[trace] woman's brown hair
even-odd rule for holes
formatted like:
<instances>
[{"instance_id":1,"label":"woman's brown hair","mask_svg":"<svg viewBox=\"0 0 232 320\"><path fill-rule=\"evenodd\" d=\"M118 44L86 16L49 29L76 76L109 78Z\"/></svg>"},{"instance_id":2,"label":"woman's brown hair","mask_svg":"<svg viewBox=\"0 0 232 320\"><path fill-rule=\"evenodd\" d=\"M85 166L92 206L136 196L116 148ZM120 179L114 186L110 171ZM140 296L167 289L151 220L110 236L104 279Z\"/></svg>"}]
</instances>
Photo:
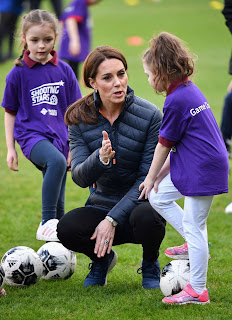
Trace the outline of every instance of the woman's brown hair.
<instances>
[{"instance_id":1,"label":"woman's brown hair","mask_svg":"<svg viewBox=\"0 0 232 320\"><path fill-rule=\"evenodd\" d=\"M82 80L84 85L89 88L93 88L90 84L90 79L95 80L98 72L98 68L101 63L106 60L111 59L119 59L123 64L126 71L127 69L127 62L125 58L122 53L118 50L112 47L108 46L101 46L91 51L85 60L82 71ZM66 125L77 124L81 122L84 124L95 124L98 122L98 118L95 106L94 105L94 100L93 93L89 94L70 105L66 112L64 117Z\"/></svg>"},{"instance_id":2,"label":"woman's brown hair","mask_svg":"<svg viewBox=\"0 0 232 320\"><path fill-rule=\"evenodd\" d=\"M169 33L165 32L161 32L158 36L150 40L149 47L145 52L143 56L143 61L147 66L150 71L154 74L154 81L155 87L160 80L163 84L167 92L168 84L177 79L184 81L186 77L192 75L194 70L194 60L188 50L183 44L181 40L177 37Z\"/></svg>"},{"instance_id":3,"label":"woman's brown hair","mask_svg":"<svg viewBox=\"0 0 232 320\"><path fill-rule=\"evenodd\" d=\"M36 9L31 11L27 14L26 14L22 17L21 26L21 33L25 36L30 27L36 25L41 25L45 23L50 24L54 30L54 33L57 34L58 32L58 20L55 15L45 10ZM23 59L24 53L27 49L27 44L25 43L21 54L20 57L15 60L15 65L18 66L23 66L23 64L21 60ZM21 44L23 43L22 41Z\"/></svg>"}]
</instances>

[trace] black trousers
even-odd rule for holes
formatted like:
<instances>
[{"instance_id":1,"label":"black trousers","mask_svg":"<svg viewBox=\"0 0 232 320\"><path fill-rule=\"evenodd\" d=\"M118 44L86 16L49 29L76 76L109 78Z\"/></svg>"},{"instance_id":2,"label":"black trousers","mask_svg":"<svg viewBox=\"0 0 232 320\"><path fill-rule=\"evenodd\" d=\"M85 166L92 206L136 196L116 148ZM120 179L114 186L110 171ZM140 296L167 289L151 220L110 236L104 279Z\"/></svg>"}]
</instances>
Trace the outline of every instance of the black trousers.
<instances>
[{"instance_id":1,"label":"black trousers","mask_svg":"<svg viewBox=\"0 0 232 320\"><path fill-rule=\"evenodd\" d=\"M79 62L69 61L67 61L70 66L72 69L77 79L78 81L79 79L79 69L78 71L79 66Z\"/></svg>"},{"instance_id":2,"label":"black trousers","mask_svg":"<svg viewBox=\"0 0 232 320\"><path fill-rule=\"evenodd\" d=\"M18 15L13 14L10 12L5 12L0 14L0 60L6 58L11 58L13 53L14 36L16 28L16 24L18 19ZM6 37L7 38L8 44L8 51L6 55L6 57L4 57L2 45L3 45L3 41Z\"/></svg>"},{"instance_id":3,"label":"black trousers","mask_svg":"<svg viewBox=\"0 0 232 320\"><path fill-rule=\"evenodd\" d=\"M143 260L150 261L154 261L158 258L160 245L165 235L165 227L166 223L164 219L152 208L148 202L145 202L134 208L129 217L129 222L124 225L119 225L116 227L113 245L118 245L126 243L130 243L141 244L143 248ZM93 234L95 229L100 222L104 219L108 212L106 209L91 207L93 206L87 206L72 210L63 216L60 220L57 227L58 238L64 246L73 251L85 254L87 256L93 261L97 261L98 259L94 252L95 240L90 240L90 238Z\"/></svg>"},{"instance_id":4,"label":"black trousers","mask_svg":"<svg viewBox=\"0 0 232 320\"><path fill-rule=\"evenodd\" d=\"M63 8L62 4L63 0L51 0L55 13L58 19L59 17L60 19L61 13L62 15ZM38 9L40 6L41 0L30 0L30 8L31 10L36 9Z\"/></svg>"},{"instance_id":5,"label":"black trousers","mask_svg":"<svg viewBox=\"0 0 232 320\"><path fill-rule=\"evenodd\" d=\"M230 142L232 135L232 92L231 92L227 94L224 100L224 105L222 115L221 126L221 130L224 141L229 140Z\"/></svg>"}]
</instances>

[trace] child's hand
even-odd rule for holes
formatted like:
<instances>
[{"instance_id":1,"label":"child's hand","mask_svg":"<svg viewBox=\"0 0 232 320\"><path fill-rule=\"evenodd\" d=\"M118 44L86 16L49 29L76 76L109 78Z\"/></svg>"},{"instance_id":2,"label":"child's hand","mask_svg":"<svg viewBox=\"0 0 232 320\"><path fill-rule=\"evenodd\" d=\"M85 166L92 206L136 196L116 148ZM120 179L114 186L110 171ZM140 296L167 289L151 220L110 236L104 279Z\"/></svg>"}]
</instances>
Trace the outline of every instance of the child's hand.
<instances>
[{"instance_id":1,"label":"child's hand","mask_svg":"<svg viewBox=\"0 0 232 320\"><path fill-rule=\"evenodd\" d=\"M18 165L18 158L16 150L15 149L13 150L8 150L7 157L7 164L10 170L14 171L18 171L18 168L16 168Z\"/></svg>"},{"instance_id":2,"label":"child's hand","mask_svg":"<svg viewBox=\"0 0 232 320\"><path fill-rule=\"evenodd\" d=\"M80 53L81 49L81 46L79 42L77 41L70 41L69 47L69 51L70 55L75 56L76 56Z\"/></svg>"},{"instance_id":3,"label":"child's hand","mask_svg":"<svg viewBox=\"0 0 232 320\"><path fill-rule=\"evenodd\" d=\"M139 191L141 191L142 189L142 191L138 199L141 200L145 195L145 199L148 199L148 195L151 190L154 186L154 180L149 177L149 174L145 179L140 185L139 187Z\"/></svg>"}]
</instances>

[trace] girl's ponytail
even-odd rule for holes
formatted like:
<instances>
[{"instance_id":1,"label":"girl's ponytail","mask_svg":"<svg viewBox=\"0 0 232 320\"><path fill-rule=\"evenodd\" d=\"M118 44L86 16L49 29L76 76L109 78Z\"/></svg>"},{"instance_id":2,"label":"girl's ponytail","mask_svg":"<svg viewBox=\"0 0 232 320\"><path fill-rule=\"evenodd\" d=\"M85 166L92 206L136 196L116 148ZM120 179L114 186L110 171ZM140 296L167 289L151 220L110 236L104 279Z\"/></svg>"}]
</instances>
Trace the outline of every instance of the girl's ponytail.
<instances>
[{"instance_id":1,"label":"girl's ponytail","mask_svg":"<svg viewBox=\"0 0 232 320\"><path fill-rule=\"evenodd\" d=\"M23 65L22 60L24 56L24 54L27 49L27 44L25 44L23 50L22 51L22 55L21 53L20 57L17 58L14 62L15 65L17 66L21 66L22 68Z\"/></svg>"}]
</instances>

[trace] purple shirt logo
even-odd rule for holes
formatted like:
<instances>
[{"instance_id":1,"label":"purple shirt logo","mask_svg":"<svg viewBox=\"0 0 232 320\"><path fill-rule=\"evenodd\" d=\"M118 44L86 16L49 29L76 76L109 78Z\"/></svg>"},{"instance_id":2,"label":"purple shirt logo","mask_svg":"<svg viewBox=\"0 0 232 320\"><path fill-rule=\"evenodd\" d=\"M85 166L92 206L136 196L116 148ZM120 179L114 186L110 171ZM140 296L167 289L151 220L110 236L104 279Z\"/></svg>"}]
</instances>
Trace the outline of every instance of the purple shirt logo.
<instances>
[{"instance_id":1,"label":"purple shirt logo","mask_svg":"<svg viewBox=\"0 0 232 320\"><path fill-rule=\"evenodd\" d=\"M33 107L44 103L55 106L58 104L58 99L57 95L58 95L60 90L60 86L64 86L64 82L62 80L58 82L48 83L44 84L38 87L34 88L30 90L31 98ZM46 110L44 107L41 112L42 114L46 114L44 110ZM55 115L54 113L50 115Z\"/></svg>"}]
</instances>

